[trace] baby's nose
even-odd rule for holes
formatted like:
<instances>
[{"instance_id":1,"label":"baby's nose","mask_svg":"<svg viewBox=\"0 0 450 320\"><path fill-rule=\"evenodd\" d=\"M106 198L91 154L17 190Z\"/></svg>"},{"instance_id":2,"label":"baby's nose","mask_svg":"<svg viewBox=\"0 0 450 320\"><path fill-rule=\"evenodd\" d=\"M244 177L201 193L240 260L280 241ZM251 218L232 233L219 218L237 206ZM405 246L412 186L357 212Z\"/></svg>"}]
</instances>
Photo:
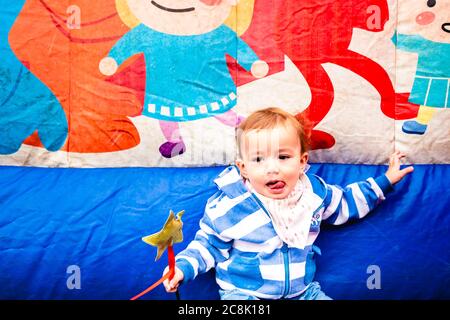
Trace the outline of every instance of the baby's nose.
<instances>
[{"instance_id":1,"label":"baby's nose","mask_svg":"<svg viewBox=\"0 0 450 320\"><path fill-rule=\"evenodd\" d=\"M277 159L268 159L266 162L266 169L267 173L278 173L279 169L279 163Z\"/></svg>"}]
</instances>

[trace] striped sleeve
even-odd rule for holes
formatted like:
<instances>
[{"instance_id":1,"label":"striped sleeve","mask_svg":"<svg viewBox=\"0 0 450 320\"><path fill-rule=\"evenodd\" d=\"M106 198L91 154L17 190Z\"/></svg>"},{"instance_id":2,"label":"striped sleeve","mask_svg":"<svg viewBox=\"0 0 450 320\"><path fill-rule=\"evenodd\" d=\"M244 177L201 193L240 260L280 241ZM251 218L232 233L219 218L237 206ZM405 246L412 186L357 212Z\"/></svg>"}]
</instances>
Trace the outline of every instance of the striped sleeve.
<instances>
[{"instance_id":1,"label":"striped sleeve","mask_svg":"<svg viewBox=\"0 0 450 320\"><path fill-rule=\"evenodd\" d=\"M217 263L225 261L229 257L229 253L232 243L231 239L221 236L212 222L209 213L211 205L215 201L211 201L207 206L203 217L200 222L200 229L196 234L194 240L190 242L186 249L179 253L176 257L176 265L184 274L184 283L193 279L199 274L205 273L215 266Z\"/></svg>"},{"instance_id":2,"label":"striped sleeve","mask_svg":"<svg viewBox=\"0 0 450 320\"><path fill-rule=\"evenodd\" d=\"M370 178L364 181L353 183L344 188L334 185L327 185L327 196L325 200L325 209L323 215L323 220L326 220L329 224L340 225L350 221L362 218L368 214L372 210L382 201L384 200L387 193L392 190L392 185L386 176L382 175L374 179Z\"/></svg>"}]
</instances>

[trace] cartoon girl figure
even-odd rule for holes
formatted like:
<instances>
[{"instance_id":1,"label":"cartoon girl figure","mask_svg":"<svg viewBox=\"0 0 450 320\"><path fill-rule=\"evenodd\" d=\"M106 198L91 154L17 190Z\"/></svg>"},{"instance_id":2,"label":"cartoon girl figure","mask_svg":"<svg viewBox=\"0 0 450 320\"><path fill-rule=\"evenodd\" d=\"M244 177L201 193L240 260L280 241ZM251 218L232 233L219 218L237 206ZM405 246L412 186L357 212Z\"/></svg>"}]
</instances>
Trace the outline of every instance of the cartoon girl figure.
<instances>
[{"instance_id":1,"label":"cartoon girl figure","mask_svg":"<svg viewBox=\"0 0 450 320\"><path fill-rule=\"evenodd\" d=\"M424 134L433 115L438 108L450 108L450 102L450 0L407 0L401 2L400 13L403 7L405 19L400 18L399 24L405 23L408 34L398 33L392 38L398 49L411 52L417 52L418 60L415 78L409 99L413 103L419 104L420 108L416 119L404 122L401 130L408 134L415 134L420 135Z\"/></svg>"},{"instance_id":2,"label":"cartoon girl figure","mask_svg":"<svg viewBox=\"0 0 450 320\"><path fill-rule=\"evenodd\" d=\"M237 4L238 0L129 0L124 2L120 1L118 6L121 17L127 16L129 21L131 13L140 23L123 36L111 49L108 56L101 60L99 68L104 75L113 75L121 64L134 55L142 53L145 58L147 79L143 115L158 119L163 133L167 141L159 147L162 157L170 158L184 153L186 148L179 130L178 122L189 121L213 116L224 124L235 127L243 119L231 110L236 104L236 86L230 75L226 61L226 55L232 56L239 64L258 78L264 77L268 71L268 65L259 59L252 49L236 35L234 31L224 24L230 14L232 6ZM127 7L130 12L122 12Z\"/></svg>"}]
</instances>

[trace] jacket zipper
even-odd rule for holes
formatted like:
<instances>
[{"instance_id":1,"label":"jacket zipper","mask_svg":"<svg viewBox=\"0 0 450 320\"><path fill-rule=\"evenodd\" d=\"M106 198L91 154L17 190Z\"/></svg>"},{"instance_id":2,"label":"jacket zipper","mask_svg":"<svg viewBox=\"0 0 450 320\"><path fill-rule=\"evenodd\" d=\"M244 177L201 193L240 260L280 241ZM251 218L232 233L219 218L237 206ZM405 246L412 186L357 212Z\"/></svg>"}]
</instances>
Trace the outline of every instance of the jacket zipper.
<instances>
[{"instance_id":1,"label":"jacket zipper","mask_svg":"<svg viewBox=\"0 0 450 320\"><path fill-rule=\"evenodd\" d=\"M283 246L282 246L281 250L283 254L283 258L285 273L285 283L284 290L282 296L283 297L287 295L290 289L290 285L289 266L289 252L288 254L289 249L287 244L283 242ZM268 216L271 217L269 213L265 207L259 199L254 193L251 193L252 197Z\"/></svg>"},{"instance_id":2,"label":"jacket zipper","mask_svg":"<svg viewBox=\"0 0 450 320\"><path fill-rule=\"evenodd\" d=\"M281 252L283 252L284 272L284 289L282 297L284 297L288 294L290 289L291 289L289 273L289 248L287 244L283 242L283 246L281 248ZM263 210L267 215L270 219L270 214L261 202L256 195L253 192L251 193L253 198L256 202Z\"/></svg>"},{"instance_id":3,"label":"jacket zipper","mask_svg":"<svg viewBox=\"0 0 450 320\"><path fill-rule=\"evenodd\" d=\"M284 291L282 297L284 297L289 293L290 287L289 265L289 255L288 253L289 249L286 243L284 243L281 249L281 250L283 253L284 264L285 274L285 284Z\"/></svg>"}]
</instances>

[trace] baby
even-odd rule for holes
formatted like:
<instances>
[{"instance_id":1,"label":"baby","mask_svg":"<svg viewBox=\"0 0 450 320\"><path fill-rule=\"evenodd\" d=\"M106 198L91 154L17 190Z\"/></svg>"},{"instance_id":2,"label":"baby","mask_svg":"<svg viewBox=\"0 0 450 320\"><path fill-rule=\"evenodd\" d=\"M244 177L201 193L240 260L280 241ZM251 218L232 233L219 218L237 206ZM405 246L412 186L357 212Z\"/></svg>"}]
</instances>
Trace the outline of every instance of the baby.
<instances>
[{"instance_id":1,"label":"baby","mask_svg":"<svg viewBox=\"0 0 450 320\"><path fill-rule=\"evenodd\" d=\"M413 171L412 166L400 170L400 160L405 154L396 151L390 158L389 167L384 175L349 185L345 188L326 184L320 177L307 173L308 147L305 132L299 121L292 115L278 108L269 108L253 113L240 125L237 136L239 155L236 165L226 168L214 181L218 190L208 201L195 238L176 258L176 271L172 280L163 282L168 293L176 291L180 283L194 279L198 274L206 272L212 268L216 269L216 280L220 288L221 299L228 300L283 299L331 299L322 292L319 284L313 280L316 267L313 256L321 251L314 243L319 233L321 220L337 225L363 217L385 198L386 193L407 174Z\"/></svg>"}]
</instances>

